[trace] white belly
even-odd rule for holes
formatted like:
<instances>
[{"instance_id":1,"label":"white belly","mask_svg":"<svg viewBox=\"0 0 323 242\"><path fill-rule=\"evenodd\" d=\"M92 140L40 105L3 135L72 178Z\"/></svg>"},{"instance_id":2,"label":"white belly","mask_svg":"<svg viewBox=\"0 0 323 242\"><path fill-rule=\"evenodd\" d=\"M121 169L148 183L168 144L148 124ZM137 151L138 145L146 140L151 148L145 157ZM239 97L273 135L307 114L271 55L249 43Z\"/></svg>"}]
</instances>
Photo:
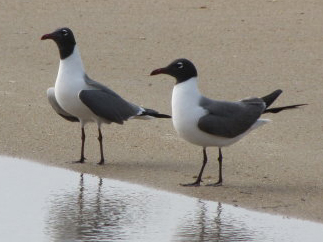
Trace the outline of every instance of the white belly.
<instances>
[{"instance_id":1,"label":"white belly","mask_svg":"<svg viewBox=\"0 0 323 242\"><path fill-rule=\"evenodd\" d=\"M222 147L230 145L236 142L242 138L247 132L244 133L234 138L227 138L213 135L207 133L203 131L198 128L198 122L199 118L195 118L205 115L206 113L202 108L190 109L182 109L179 105L173 110L172 117L174 127L179 136L189 142L199 146L206 147L214 146L218 147Z\"/></svg>"},{"instance_id":2,"label":"white belly","mask_svg":"<svg viewBox=\"0 0 323 242\"><path fill-rule=\"evenodd\" d=\"M80 58L78 58L78 53L76 49L73 54L73 55L64 60L61 60L58 74L55 85L55 94L58 104L67 112L76 117L80 119L81 123L85 124L87 122L93 121L100 122L98 117L79 99L79 93L83 90L89 89L88 88L84 80L84 73Z\"/></svg>"},{"instance_id":3,"label":"white belly","mask_svg":"<svg viewBox=\"0 0 323 242\"><path fill-rule=\"evenodd\" d=\"M83 89L73 87L73 88L69 87L68 83L64 82L56 82L55 87L55 94L57 101L62 108L70 114L79 118L86 122L91 121L93 121L93 114L91 110L86 106L82 103L82 101L78 98L79 92Z\"/></svg>"}]
</instances>

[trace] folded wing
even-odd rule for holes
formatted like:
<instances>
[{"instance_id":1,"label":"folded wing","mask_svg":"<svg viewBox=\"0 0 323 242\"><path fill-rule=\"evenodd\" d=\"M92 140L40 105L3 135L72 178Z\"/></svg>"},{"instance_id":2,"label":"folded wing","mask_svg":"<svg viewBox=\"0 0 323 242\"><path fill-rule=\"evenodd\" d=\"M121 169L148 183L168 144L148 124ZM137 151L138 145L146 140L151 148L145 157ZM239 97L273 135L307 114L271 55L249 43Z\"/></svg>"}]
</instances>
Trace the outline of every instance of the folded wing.
<instances>
[{"instance_id":1,"label":"folded wing","mask_svg":"<svg viewBox=\"0 0 323 242\"><path fill-rule=\"evenodd\" d=\"M55 110L57 114L58 114L65 119L72 122L79 122L79 119L76 117L68 113L64 110L61 108L56 99L55 95L55 91L54 87L52 87L47 90L47 94L48 100L53 109Z\"/></svg>"},{"instance_id":2,"label":"folded wing","mask_svg":"<svg viewBox=\"0 0 323 242\"><path fill-rule=\"evenodd\" d=\"M108 92L105 90L84 90L80 92L79 97L84 104L95 114L100 117L105 119L109 122L114 122L119 124L123 124L123 122L127 120L131 117L136 116L141 112L140 107L134 105L126 101L120 97Z\"/></svg>"},{"instance_id":3,"label":"folded wing","mask_svg":"<svg viewBox=\"0 0 323 242\"><path fill-rule=\"evenodd\" d=\"M237 102L233 102L217 101L206 98L202 98L200 105L209 112L208 114L200 118L198 123L198 127L203 131L207 133L219 136L228 138L232 138L237 136L243 133L249 129L257 120L265 110L266 106L263 100L259 98L251 98L242 100Z\"/></svg>"}]
</instances>

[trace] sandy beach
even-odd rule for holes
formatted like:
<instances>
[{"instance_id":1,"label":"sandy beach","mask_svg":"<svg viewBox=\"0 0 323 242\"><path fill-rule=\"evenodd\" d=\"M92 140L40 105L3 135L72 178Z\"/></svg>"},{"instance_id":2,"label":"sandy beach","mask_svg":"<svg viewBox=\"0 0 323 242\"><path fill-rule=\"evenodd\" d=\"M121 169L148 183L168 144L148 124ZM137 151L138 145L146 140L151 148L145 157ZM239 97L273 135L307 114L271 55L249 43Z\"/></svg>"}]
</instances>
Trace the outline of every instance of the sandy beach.
<instances>
[{"instance_id":1,"label":"sandy beach","mask_svg":"<svg viewBox=\"0 0 323 242\"><path fill-rule=\"evenodd\" d=\"M148 186L205 199L227 203L260 211L316 221L323 222L323 111L322 106L323 80L323 1L281 0L221 1L167 0L158 1L140 0L110 0L49 1L45 0L13 0L0 2L0 75L0 154L31 159L47 164ZM106 165L98 167L99 149L96 124L91 124L86 127L85 164L72 164L80 157L81 131L79 124L67 122L56 114L48 104L46 93L47 88L54 86L60 57L53 41L40 41L41 36L63 26L68 26L74 31L87 73L92 78L106 85L131 102L166 113L171 114L171 96L174 80L167 76L148 76L152 70L166 65L176 58L184 57L192 60L198 69L201 92L211 98L225 100L237 100L251 96L263 96L278 88L284 91L274 106L308 103L306 107L277 114L263 115L274 122L256 130L239 142L223 149L224 165L224 185L220 187L182 187L178 183L193 182L201 166L202 160L202 148L188 143L180 139L173 128L171 120L130 120L122 126L115 124L103 126ZM217 148L208 148L209 161L204 174L204 184L215 182L218 175Z\"/></svg>"}]
</instances>

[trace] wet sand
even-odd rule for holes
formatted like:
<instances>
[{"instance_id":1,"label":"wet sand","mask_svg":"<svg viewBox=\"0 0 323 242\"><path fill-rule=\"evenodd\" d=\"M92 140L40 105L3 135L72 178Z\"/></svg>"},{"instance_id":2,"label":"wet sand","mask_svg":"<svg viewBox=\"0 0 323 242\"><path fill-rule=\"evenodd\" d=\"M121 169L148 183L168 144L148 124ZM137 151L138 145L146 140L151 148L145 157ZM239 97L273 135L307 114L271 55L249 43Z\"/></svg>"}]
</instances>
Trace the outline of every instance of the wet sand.
<instances>
[{"instance_id":1,"label":"wet sand","mask_svg":"<svg viewBox=\"0 0 323 242\"><path fill-rule=\"evenodd\" d=\"M319 1L282 0L272 1L166 1L105 1L101 0L61 1L22 1L14 0L0 4L0 48L1 52L0 125L0 154L32 159L48 164L106 177L147 185L152 187L272 213L323 222L323 170L322 105L323 47L322 16L323 4ZM85 153L87 160L85 164L72 164L80 155L80 128L78 124L68 122L59 117L48 104L46 94L47 88L54 85L59 59L57 48L53 42L40 40L40 36L62 26L70 26L74 31L87 73L92 78L105 84L130 101L166 113L171 113L171 93L174 81L166 76L149 77L149 73L156 68L164 66L176 58L184 57L193 61L198 68L201 91L208 97L227 100L236 100L250 96L263 96L280 87L284 92L276 102L276 106L300 103L309 103L305 108L268 116L273 122L253 132L238 143L223 149L224 163L224 186L216 188L203 186L198 188L180 187L179 183L191 182L200 169L202 158L202 149L178 138L170 120L153 120L147 121L131 120L122 126L115 124L103 126L105 156L108 164L98 167L99 153L96 125L92 124L86 127L87 136ZM209 161L204 174L204 184L217 181L217 148L208 148Z\"/></svg>"}]
</instances>

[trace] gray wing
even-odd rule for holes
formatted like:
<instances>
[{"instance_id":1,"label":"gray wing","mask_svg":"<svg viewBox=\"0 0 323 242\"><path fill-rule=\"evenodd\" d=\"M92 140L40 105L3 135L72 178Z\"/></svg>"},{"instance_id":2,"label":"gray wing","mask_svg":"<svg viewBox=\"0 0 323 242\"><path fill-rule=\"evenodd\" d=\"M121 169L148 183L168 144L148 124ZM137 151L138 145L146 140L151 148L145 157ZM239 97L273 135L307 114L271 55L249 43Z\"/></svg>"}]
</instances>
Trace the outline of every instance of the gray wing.
<instances>
[{"instance_id":1,"label":"gray wing","mask_svg":"<svg viewBox=\"0 0 323 242\"><path fill-rule=\"evenodd\" d=\"M109 95L121 98L119 95L112 90L107 87L104 85L100 83L93 80L86 75L88 74L85 74L84 77L84 79L86 83L87 84L91 87L96 90L101 90L107 92Z\"/></svg>"},{"instance_id":2,"label":"gray wing","mask_svg":"<svg viewBox=\"0 0 323 242\"><path fill-rule=\"evenodd\" d=\"M246 99L236 102L217 101L213 100L203 97L200 102L200 105L210 113L200 118L198 123L198 127L203 131L207 133L219 136L228 138L232 138L237 136L243 133L249 129L256 121L261 115L265 109L265 104L263 100L259 98L254 98Z\"/></svg>"},{"instance_id":3,"label":"gray wing","mask_svg":"<svg viewBox=\"0 0 323 242\"><path fill-rule=\"evenodd\" d=\"M85 80L87 84L93 88L92 90L84 90L79 93L79 97L84 104L91 109L92 112L98 116L103 118L110 122L113 122L121 124L125 121L131 117L135 116L140 115L141 111L142 111L140 107L128 102L122 98L117 94L108 88L101 84L92 80L85 74Z\"/></svg>"},{"instance_id":4,"label":"gray wing","mask_svg":"<svg viewBox=\"0 0 323 242\"><path fill-rule=\"evenodd\" d=\"M64 110L61 108L56 99L55 95L55 91L54 87L52 87L47 90L47 94L48 100L53 109L55 110L57 114L58 114L65 119L72 122L79 122L79 119L76 117L68 113Z\"/></svg>"}]
</instances>

